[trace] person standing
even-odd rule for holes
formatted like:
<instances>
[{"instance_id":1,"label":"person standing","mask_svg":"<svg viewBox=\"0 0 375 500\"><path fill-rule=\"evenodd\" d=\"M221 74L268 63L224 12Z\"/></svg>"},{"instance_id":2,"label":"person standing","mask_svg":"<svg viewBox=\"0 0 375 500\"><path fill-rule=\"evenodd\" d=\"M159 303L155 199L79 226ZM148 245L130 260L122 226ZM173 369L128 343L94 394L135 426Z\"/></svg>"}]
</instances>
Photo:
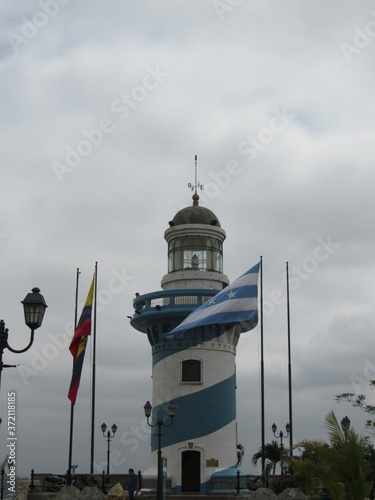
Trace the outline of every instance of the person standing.
<instances>
[{"instance_id":1,"label":"person standing","mask_svg":"<svg viewBox=\"0 0 375 500\"><path fill-rule=\"evenodd\" d=\"M135 474L134 469L130 468L128 472L129 473L128 484L129 499L132 500L134 499L135 493L139 491L139 483L137 474Z\"/></svg>"}]
</instances>

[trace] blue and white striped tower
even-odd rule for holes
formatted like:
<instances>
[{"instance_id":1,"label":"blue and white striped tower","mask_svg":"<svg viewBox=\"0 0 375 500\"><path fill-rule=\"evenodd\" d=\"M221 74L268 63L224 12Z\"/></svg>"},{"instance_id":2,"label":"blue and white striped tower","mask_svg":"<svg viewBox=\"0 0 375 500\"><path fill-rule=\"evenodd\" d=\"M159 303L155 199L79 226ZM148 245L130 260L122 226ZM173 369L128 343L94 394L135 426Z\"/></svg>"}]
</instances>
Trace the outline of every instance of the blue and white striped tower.
<instances>
[{"instance_id":1,"label":"blue and white striped tower","mask_svg":"<svg viewBox=\"0 0 375 500\"><path fill-rule=\"evenodd\" d=\"M167 472L175 493L193 491L204 493L209 491L212 476L227 473L234 478L237 468L236 378L235 365L236 346L239 338L239 328L235 326L231 328L214 325L195 328L177 339L169 339L162 336L174 328L194 310L215 295L229 284L228 278L223 273L223 245L226 235L214 213L207 208L199 206L199 196L194 192L192 206L180 210L169 224L164 236L168 244L168 272L161 281L162 291L139 295L134 300L135 312L131 320L132 327L146 334L152 347L152 403L154 420L162 412L167 422L168 406L173 401L177 408L172 427L162 429L162 456L167 462ZM152 471L156 478L157 462L157 436L153 431L151 441Z\"/></svg>"}]
</instances>

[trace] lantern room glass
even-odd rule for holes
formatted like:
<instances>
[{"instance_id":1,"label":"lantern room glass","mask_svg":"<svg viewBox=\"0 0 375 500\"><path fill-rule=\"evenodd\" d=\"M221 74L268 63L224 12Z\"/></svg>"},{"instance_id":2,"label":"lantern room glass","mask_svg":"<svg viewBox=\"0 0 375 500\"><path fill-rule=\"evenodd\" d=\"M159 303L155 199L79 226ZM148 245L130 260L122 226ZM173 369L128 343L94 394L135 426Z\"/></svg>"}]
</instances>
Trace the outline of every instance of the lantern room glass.
<instances>
[{"instance_id":1,"label":"lantern room glass","mask_svg":"<svg viewBox=\"0 0 375 500\"><path fill-rule=\"evenodd\" d=\"M175 238L169 242L168 251L168 272L188 270L199 270L223 272L223 260L222 243L213 237L189 236Z\"/></svg>"}]
</instances>

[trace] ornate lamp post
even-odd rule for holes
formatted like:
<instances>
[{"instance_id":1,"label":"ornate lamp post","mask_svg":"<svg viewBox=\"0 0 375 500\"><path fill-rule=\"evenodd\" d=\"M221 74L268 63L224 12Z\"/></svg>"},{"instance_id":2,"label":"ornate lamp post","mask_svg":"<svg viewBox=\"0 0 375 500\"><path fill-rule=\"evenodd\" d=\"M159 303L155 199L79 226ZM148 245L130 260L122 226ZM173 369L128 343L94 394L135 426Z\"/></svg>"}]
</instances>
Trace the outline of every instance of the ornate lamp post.
<instances>
[{"instance_id":1,"label":"ornate lamp post","mask_svg":"<svg viewBox=\"0 0 375 500\"><path fill-rule=\"evenodd\" d=\"M14 353L22 353L27 351L32 346L34 339L34 331L41 326L47 305L43 297L40 293L40 289L36 287L32 289L32 293L28 293L24 300L20 302L23 304L24 310L25 324L31 329L29 345L23 349L18 350L11 347L8 343L8 334L9 330L5 328L5 324L4 320L0 320L0 387L1 385L1 376L3 368L13 367L16 365L10 365L4 364L2 359L4 350L7 349Z\"/></svg>"},{"instance_id":2,"label":"ornate lamp post","mask_svg":"<svg viewBox=\"0 0 375 500\"><path fill-rule=\"evenodd\" d=\"M109 466L110 462L110 442L113 438L116 433L117 429L117 428L116 424L113 424L111 428L112 432L112 436L110 431L108 430L107 435L106 432L107 426L104 422L101 426L101 428L103 435L107 440L108 445L107 446L107 476L109 476L109 472L110 470Z\"/></svg>"},{"instance_id":3,"label":"ornate lamp post","mask_svg":"<svg viewBox=\"0 0 375 500\"><path fill-rule=\"evenodd\" d=\"M176 407L172 401L168 409L169 413L170 421L167 425L162 417L157 417L155 424L150 423L149 420L152 410L152 406L148 400L144 406L144 410L148 425L151 427L158 427L158 443L157 476L157 500L162 500L163 496L163 488L162 465L161 438L162 434L161 431L162 427L169 427L173 424L173 420L176 413Z\"/></svg>"},{"instance_id":4,"label":"ornate lamp post","mask_svg":"<svg viewBox=\"0 0 375 500\"><path fill-rule=\"evenodd\" d=\"M272 429L273 433L276 438L280 438L280 445L281 451L280 455L281 471L281 475L284 475L283 460L283 438L287 438L289 436L290 430L290 425L288 422L285 427L286 431L286 434L283 433L283 431L280 431L278 435L276 435L277 427L275 423L272 424Z\"/></svg>"},{"instance_id":5,"label":"ornate lamp post","mask_svg":"<svg viewBox=\"0 0 375 500\"><path fill-rule=\"evenodd\" d=\"M345 441L347 441L347 432L349 431L351 422L349 418L346 415L341 421L341 427L344 433L345 437Z\"/></svg>"}]
</instances>

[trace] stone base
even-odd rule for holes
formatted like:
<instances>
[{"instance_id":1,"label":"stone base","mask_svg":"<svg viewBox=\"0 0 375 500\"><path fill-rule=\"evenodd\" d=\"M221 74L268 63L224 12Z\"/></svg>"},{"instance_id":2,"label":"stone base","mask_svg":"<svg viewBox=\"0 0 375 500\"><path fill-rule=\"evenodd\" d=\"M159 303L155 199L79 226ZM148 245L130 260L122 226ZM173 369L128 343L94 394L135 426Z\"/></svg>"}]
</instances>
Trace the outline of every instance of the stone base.
<instances>
[{"instance_id":1,"label":"stone base","mask_svg":"<svg viewBox=\"0 0 375 500\"><path fill-rule=\"evenodd\" d=\"M239 490L237 489L243 490L247 490L247 476L240 470L233 468L229 469L221 470L216 470L211 476L209 483L209 492L217 493L224 492L231 492Z\"/></svg>"},{"instance_id":2,"label":"stone base","mask_svg":"<svg viewBox=\"0 0 375 500\"><path fill-rule=\"evenodd\" d=\"M157 468L150 468L143 472L142 473L142 490L145 491L156 491L157 487ZM166 480L165 478L166 484L165 482L167 491L170 490L171 486L171 478L167 476Z\"/></svg>"}]
</instances>

